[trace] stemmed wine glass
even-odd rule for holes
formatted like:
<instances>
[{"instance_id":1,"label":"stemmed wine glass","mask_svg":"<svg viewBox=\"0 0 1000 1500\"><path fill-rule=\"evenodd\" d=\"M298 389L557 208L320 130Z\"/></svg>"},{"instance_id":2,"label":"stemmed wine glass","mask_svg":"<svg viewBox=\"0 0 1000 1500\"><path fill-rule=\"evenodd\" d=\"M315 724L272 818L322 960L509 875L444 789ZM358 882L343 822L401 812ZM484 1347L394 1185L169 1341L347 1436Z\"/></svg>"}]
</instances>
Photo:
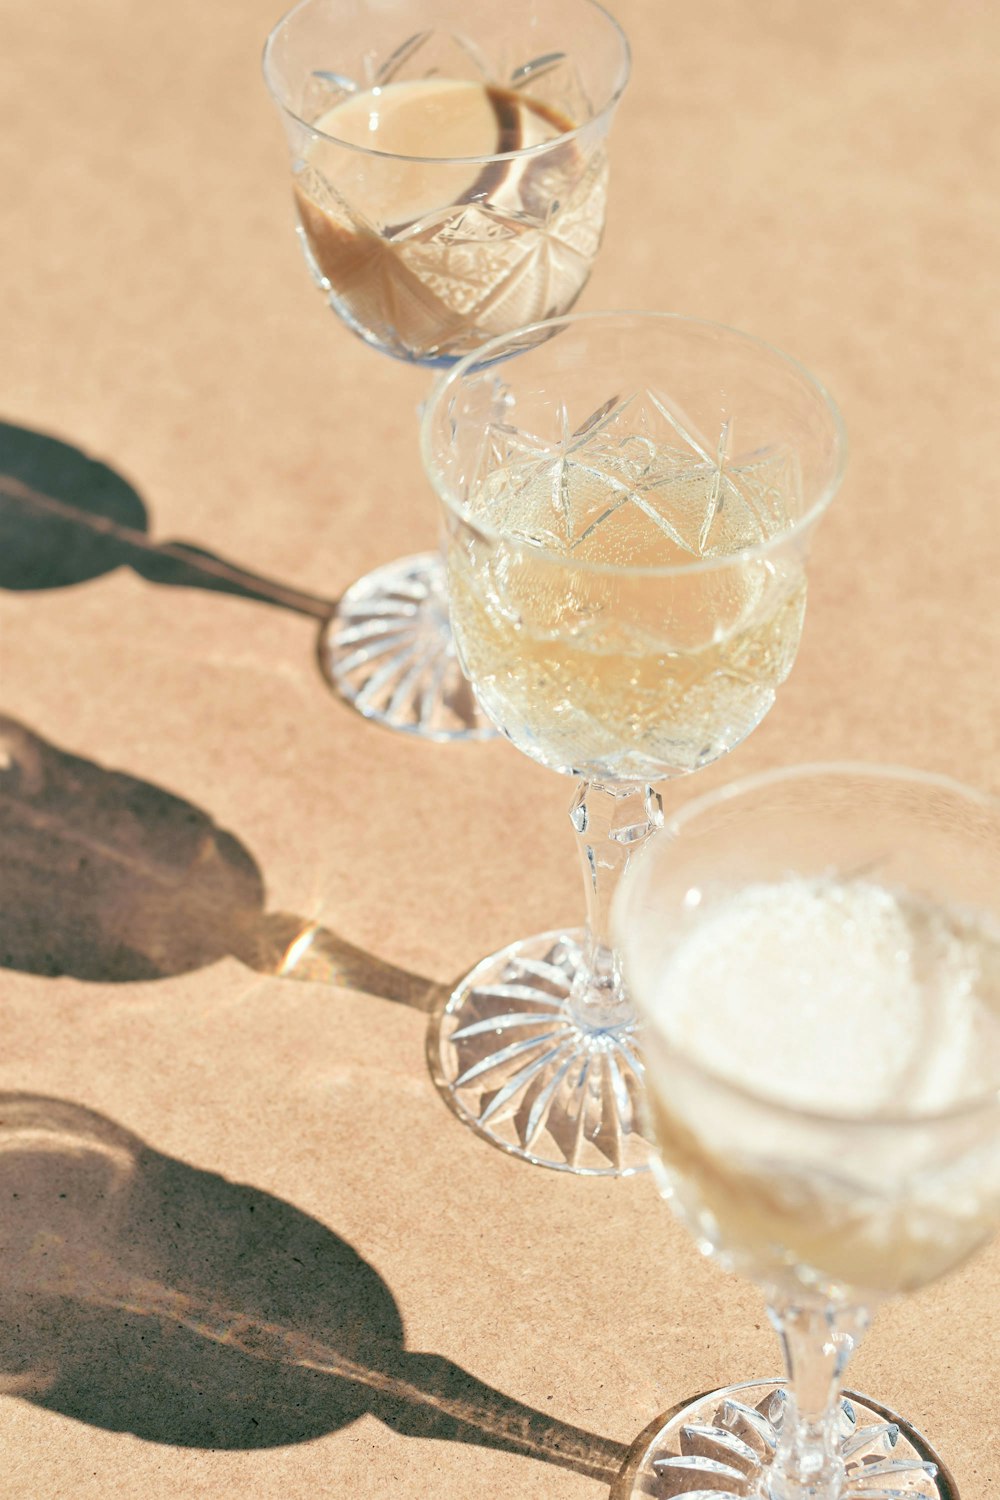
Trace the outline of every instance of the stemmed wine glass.
<instances>
[{"instance_id":1,"label":"stemmed wine glass","mask_svg":"<svg viewBox=\"0 0 1000 1500\"><path fill-rule=\"evenodd\" d=\"M752 337L712 324L661 313L612 313L567 316L490 343L442 377L424 415L424 463L444 505L452 626L462 663L488 716L522 752L577 781L571 811L586 887L587 926L523 939L479 964L456 989L429 1042L438 1083L460 1116L498 1146L535 1162L577 1172L626 1174L648 1164L648 1145L635 1104L641 1090L641 1049L608 927L609 901L629 856L660 821L660 800L651 783L695 772L735 747L765 716L797 653L806 601L806 554L811 533L839 484L844 450L840 419L827 393L799 364Z\"/></svg>"},{"instance_id":2,"label":"stemmed wine glass","mask_svg":"<svg viewBox=\"0 0 1000 1500\"><path fill-rule=\"evenodd\" d=\"M264 75L289 139L299 239L314 280L344 324L374 348L415 365L448 366L495 335L571 308L586 283L602 237L607 193L606 139L629 72L629 49L619 26L595 0L509 0L497 7L471 6L464 0L302 0L272 30L264 51ZM426 553L380 567L347 590L320 638L320 662L332 686L361 713L389 727L436 740L492 735L454 658L439 553Z\"/></svg>"},{"instance_id":3,"label":"stemmed wine glass","mask_svg":"<svg viewBox=\"0 0 1000 1500\"><path fill-rule=\"evenodd\" d=\"M748 779L687 804L636 860L616 898L615 927L631 992L646 1024L647 1097L661 1155L660 1186L703 1250L762 1285L785 1358L785 1379L742 1384L687 1402L638 1442L614 1495L616 1500L711 1493L715 1500L958 1500L954 1482L920 1433L875 1401L841 1390L841 1377L880 1301L921 1287L956 1267L990 1238L1000 1220L1000 804L944 778L892 768L837 765L794 768Z\"/></svg>"}]
</instances>

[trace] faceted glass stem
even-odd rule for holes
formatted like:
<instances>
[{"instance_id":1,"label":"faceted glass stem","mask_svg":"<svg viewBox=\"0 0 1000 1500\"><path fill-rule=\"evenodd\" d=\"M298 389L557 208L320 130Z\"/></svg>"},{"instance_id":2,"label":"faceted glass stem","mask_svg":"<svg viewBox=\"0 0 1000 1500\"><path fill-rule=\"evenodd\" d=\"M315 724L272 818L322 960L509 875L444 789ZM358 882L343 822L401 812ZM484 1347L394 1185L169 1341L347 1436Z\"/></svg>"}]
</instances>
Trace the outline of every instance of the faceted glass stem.
<instances>
[{"instance_id":1,"label":"faceted glass stem","mask_svg":"<svg viewBox=\"0 0 1000 1500\"><path fill-rule=\"evenodd\" d=\"M610 915L614 894L632 855L662 822L662 800L652 786L640 783L583 781L571 806L569 815L576 835L584 879L586 903L586 935L582 963L573 987L572 1007L579 1022L589 1028L619 1023L630 1010L610 930Z\"/></svg>"},{"instance_id":2,"label":"faceted glass stem","mask_svg":"<svg viewBox=\"0 0 1000 1500\"><path fill-rule=\"evenodd\" d=\"M765 1500L838 1500L844 1491L845 1471L838 1434L841 1382L844 1370L868 1328L871 1316L866 1308L801 1303L789 1298L774 1298L767 1311L781 1342L787 1380L786 1403L776 1454L768 1470Z\"/></svg>"}]
</instances>

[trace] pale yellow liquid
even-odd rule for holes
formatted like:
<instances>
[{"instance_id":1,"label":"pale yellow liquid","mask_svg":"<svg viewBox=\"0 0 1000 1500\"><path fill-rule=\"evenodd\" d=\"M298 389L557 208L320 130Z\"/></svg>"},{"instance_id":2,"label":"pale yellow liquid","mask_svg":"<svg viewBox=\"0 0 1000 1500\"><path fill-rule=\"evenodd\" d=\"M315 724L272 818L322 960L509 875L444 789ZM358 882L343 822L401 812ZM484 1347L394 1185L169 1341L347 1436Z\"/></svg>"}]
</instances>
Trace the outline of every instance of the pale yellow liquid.
<instances>
[{"instance_id":1,"label":"pale yellow liquid","mask_svg":"<svg viewBox=\"0 0 1000 1500\"><path fill-rule=\"evenodd\" d=\"M307 258L338 312L362 332L403 357L426 360L457 357L494 336L569 309L583 288L601 239L606 199L606 163L601 145L562 139L575 122L523 94L462 80L433 78L390 83L379 89L350 95L318 114L313 123L317 131L295 183L295 198ZM552 145L526 157L490 162L489 157L539 146ZM360 146L377 155L349 150Z\"/></svg>"},{"instance_id":2,"label":"pale yellow liquid","mask_svg":"<svg viewBox=\"0 0 1000 1500\"><path fill-rule=\"evenodd\" d=\"M915 1290L956 1268L992 1238L1000 1209L1000 1196L995 1183L989 1196L973 1182L941 1183L939 1193L926 1192L924 1203L893 1201L837 1181L835 1164L828 1179L767 1162L767 1170L748 1170L702 1147L686 1122L679 1120L661 1094L647 1082L650 1113L662 1161L683 1214L697 1234L722 1250L734 1267L760 1280L776 1282L808 1280L810 1285L860 1293L861 1297L886 1296Z\"/></svg>"},{"instance_id":3,"label":"pale yellow liquid","mask_svg":"<svg viewBox=\"0 0 1000 1500\"><path fill-rule=\"evenodd\" d=\"M554 769L600 778L653 780L696 769L732 748L761 721L794 661L803 622L806 588L802 561L795 552L698 571L690 565L729 558L787 528L797 474L787 454L776 454L722 476L710 464L692 465L634 433L603 431L563 463L530 459L493 470L467 502L467 515L503 533L493 543L459 532L449 547L449 582L454 635L465 668L489 714L522 751ZM665 575L646 570L672 567L685 570Z\"/></svg>"},{"instance_id":4,"label":"pale yellow liquid","mask_svg":"<svg viewBox=\"0 0 1000 1500\"><path fill-rule=\"evenodd\" d=\"M696 1231L750 1275L769 1281L798 1280L868 1296L913 1290L954 1268L993 1235L1000 1212L1000 1111L947 1124L931 1117L1000 1087L1000 927L988 919L931 905L866 883L814 882L803 921L803 880L777 886L744 892L690 938L653 979L638 959L629 975L648 1022L647 1091L656 1138L677 1203ZM700 1086L671 1062L677 1050L789 1110L785 1112ZM910 1117L904 1129L878 1125L879 1116ZM820 1125L807 1118L819 1110L844 1118Z\"/></svg>"}]
</instances>

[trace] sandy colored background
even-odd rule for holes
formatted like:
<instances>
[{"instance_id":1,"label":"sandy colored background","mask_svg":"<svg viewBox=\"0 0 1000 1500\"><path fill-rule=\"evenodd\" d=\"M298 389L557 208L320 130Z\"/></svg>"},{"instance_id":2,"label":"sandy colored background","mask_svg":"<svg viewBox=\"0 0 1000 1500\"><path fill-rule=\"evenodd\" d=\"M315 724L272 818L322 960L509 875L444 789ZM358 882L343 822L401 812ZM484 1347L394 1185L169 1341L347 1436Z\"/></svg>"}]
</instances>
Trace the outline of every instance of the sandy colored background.
<instances>
[{"instance_id":1,"label":"sandy colored background","mask_svg":"<svg viewBox=\"0 0 1000 1500\"><path fill-rule=\"evenodd\" d=\"M644 1181L574 1181L507 1159L458 1125L434 1090L424 1065L425 993L508 940L578 917L577 867L564 819L571 788L502 745L427 748L374 729L333 700L314 667L316 620L307 613L211 591L137 542L86 531L9 497L0 503L0 702L9 761L0 771L0 1090L48 1096L39 1123L89 1137L44 1298L0 1282L8 1352L0 1362L0 1496L39 1499L366 1496L599 1500L625 1443L680 1396L775 1369L777 1358L758 1297L700 1258ZM807 632L793 676L753 740L697 784L798 760L849 756L910 763L998 791L997 443L1000 406L1000 11L986 0L844 0L836 5L778 0L616 0L636 54L612 140L613 186L606 246L581 306L653 306L731 322L787 348L818 373L841 401L852 447L846 484L817 536ZM284 143L257 65L274 1L4 0L0 17L3 302L0 471L38 454L22 429L45 433L108 464L117 482L64 455L62 501L117 483L133 531L189 544L329 601L366 568L434 542L433 500L418 470L415 411L428 377L378 357L339 327L309 285L292 232ZM950 1459L964 1500L1000 1493L996 1414L1000 1253L995 1247L959 1275L880 1316L851 1380L917 1422ZM322 923L326 953L305 978L273 976L275 942L296 921ZM125 1203L95 1162L127 1163L133 1190ZM119 1284L119 1307L99 1306L80 1287Z\"/></svg>"}]
</instances>

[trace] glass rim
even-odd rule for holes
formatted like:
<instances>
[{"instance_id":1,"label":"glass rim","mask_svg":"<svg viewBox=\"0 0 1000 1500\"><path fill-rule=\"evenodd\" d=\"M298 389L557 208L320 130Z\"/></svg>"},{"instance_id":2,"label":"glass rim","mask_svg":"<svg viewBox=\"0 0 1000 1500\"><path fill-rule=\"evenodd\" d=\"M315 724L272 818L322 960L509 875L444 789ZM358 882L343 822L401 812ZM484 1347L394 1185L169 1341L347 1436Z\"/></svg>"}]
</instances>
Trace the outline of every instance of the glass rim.
<instances>
[{"instance_id":1,"label":"glass rim","mask_svg":"<svg viewBox=\"0 0 1000 1500\"><path fill-rule=\"evenodd\" d=\"M463 156L435 156L385 151L345 140L329 132L320 130L304 118L285 101L272 74L271 59L278 35L297 13L315 4L318 0L299 0L275 22L265 40L260 61L265 85L278 108L299 126L313 135L360 156L386 160L437 165L480 165L529 159L573 141L600 126L615 110L629 81L632 61L630 43L621 25L599 0L576 0L582 5L600 14L617 36L621 50L621 62L615 87L601 108L588 120L544 141L510 151Z\"/></svg>"},{"instance_id":2,"label":"glass rim","mask_svg":"<svg viewBox=\"0 0 1000 1500\"><path fill-rule=\"evenodd\" d=\"M933 787L1000 816L1000 799L945 775L891 763L852 761L805 762L747 775L689 800L663 823L637 855L634 865L625 872L618 900L619 914L631 898L633 888L640 884L648 849L670 842L671 836L708 809L736 800L748 792L784 782L826 777L854 777ZM722 1091L782 1118L814 1126L832 1127L857 1133L882 1129L898 1133L955 1123L1000 1109L1000 1084L946 1108L905 1113L894 1111L863 1116L789 1104L727 1077L665 1040L673 1064L679 1063L685 1071ZM616 938L616 948L624 955L627 944Z\"/></svg>"},{"instance_id":3,"label":"glass rim","mask_svg":"<svg viewBox=\"0 0 1000 1500\"><path fill-rule=\"evenodd\" d=\"M730 570L770 556L807 533L823 515L842 484L847 458L846 430L839 407L823 383L798 360L760 337L725 324L678 313L638 309L624 309L571 313L532 323L498 336L461 358L437 379L425 404L420 425L420 443L423 466L442 504L463 524L485 541L517 545L534 557L582 572L619 577L677 577ZM833 472L810 507L794 523L755 545L717 557L694 557L688 562L630 567L626 565L575 558L526 542L467 514L464 504L454 496L434 453L431 438L432 422L448 390L471 371L502 361L502 350L513 342L535 334L542 336L525 349L511 350L512 354L529 353L562 329L591 323L625 323L631 320L638 323L660 322L687 326L732 339L763 352L795 373L819 398L830 420L836 456Z\"/></svg>"}]
</instances>

